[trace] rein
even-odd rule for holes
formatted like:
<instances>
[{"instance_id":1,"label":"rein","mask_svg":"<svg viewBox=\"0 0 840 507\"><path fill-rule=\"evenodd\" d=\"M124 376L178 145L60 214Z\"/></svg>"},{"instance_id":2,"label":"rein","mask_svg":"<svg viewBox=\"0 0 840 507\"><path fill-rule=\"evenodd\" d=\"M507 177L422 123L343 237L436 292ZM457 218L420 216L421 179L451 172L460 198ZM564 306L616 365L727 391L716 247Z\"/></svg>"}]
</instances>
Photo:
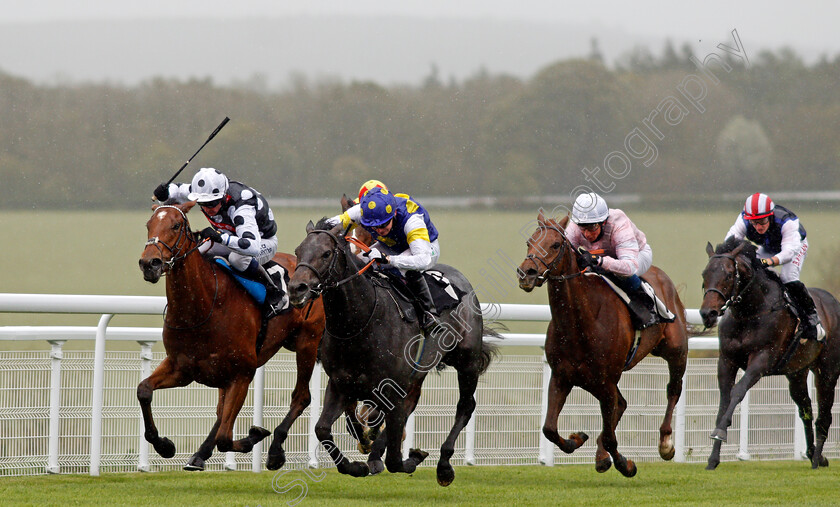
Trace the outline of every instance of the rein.
<instances>
[{"instance_id":1,"label":"rein","mask_svg":"<svg viewBox=\"0 0 840 507\"><path fill-rule=\"evenodd\" d=\"M751 265L749 267L752 275L746 285L736 292L740 282L740 273L738 269L738 262L737 257L729 254L715 254L709 258L724 258L734 261L735 280L733 285L732 294L728 297L720 290L714 287L705 290L704 297L711 292L716 293L723 298L725 302L720 311L723 312L733 305L739 304L742 301L743 295L749 288L755 280L755 272Z\"/></svg>"}]
</instances>

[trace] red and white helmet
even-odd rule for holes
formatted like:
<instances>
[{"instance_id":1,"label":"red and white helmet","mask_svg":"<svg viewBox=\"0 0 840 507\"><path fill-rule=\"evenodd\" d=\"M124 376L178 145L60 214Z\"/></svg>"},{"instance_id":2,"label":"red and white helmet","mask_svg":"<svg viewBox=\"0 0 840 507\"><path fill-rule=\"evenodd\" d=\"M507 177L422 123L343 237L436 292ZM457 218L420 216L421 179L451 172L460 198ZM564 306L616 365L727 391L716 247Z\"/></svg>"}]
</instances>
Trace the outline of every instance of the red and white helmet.
<instances>
[{"instance_id":1,"label":"red and white helmet","mask_svg":"<svg viewBox=\"0 0 840 507\"><path fill-rule=\"evenodd\" d=\"M760 193L755 193L747 198L744 208L744 218L747 220L755 220L770 216L774 213L775 204L766 194Z\"/></svg>"}]
</instances>

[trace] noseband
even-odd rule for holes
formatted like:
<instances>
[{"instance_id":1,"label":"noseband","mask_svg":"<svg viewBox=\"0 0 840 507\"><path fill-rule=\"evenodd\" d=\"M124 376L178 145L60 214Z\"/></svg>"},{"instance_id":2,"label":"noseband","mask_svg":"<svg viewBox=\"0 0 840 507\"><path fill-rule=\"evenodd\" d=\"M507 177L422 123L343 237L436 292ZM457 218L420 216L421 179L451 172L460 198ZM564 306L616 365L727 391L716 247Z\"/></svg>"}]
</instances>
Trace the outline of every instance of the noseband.
<instances>
[{"instance_id":1,"label":"noseband","mask_svg":"<svg viewBox=\"0 0 840 507\"><path fill-rule=\"evenodd\" d=\"M570 242L562 230L554 226L539 225L537 229L555 230L563 239L561 248L553 260L547 263L544 259L532 253L527 254L525 260L531 260L538 267L538 262L547 268L541 274L537 275L536 280L540 286L547 280L565 281L582 275L582 271L566 275L551 275L549 274L557 265L562 258L567 248L569 248Z\"/></svg>"},{"instance_id":2,"label":"noseband","mask_svg":"<svg viewBox=\"0 0 840 507\"><path fill-rule=\"evenodd\" d=\"M329 265L323 274L315 267L311 263L302 262L298 263L295 269L302 267L306 268L313 272L318 280L318 285L309 289L318 297L326 290L338 287L361 275L373 264L373 260L360 270L353 274L347 277L334 282L329 282L330 279L338 278L341 274L335 267L336 262L340 254L344 254L339 237L329 230L316 229L309 232L308 235L315 234L326 234L332 239L335 245L332 250L333 254Z\"/></svg>"}]
</instances>

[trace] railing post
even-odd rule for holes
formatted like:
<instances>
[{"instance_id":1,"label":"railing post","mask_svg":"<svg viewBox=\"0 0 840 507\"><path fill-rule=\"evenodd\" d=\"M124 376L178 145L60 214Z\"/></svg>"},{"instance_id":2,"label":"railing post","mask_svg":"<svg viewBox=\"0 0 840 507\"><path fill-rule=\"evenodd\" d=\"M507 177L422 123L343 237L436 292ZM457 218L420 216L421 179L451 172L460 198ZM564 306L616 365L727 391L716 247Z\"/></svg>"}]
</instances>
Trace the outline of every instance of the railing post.
<instances>
[{"instance_id":1,"label":"railing post","mask_svg":"<svg viewBox=\"0 0 840 507\"><path fill-rule=\"evenodd\" d=\"M113 314L104 314L100 318L96 333L94 361L94 373L92 397L91 430L90 453L90 476L100 476L101 451L104 372L106 331Z\"/></svg>"},{"instance_id":2,"label":"railing post","mask_svg":"<svg viewBox=\"0 0 840 507\"><path fill-rule=\"evenodd\" d=\"M310 412L309 421L308 446L309 460L308 464L310 468L319 468L318 454L317 456L319 442L315 433L315 429L317 422L320 417L321 393L321 367L320 363L316 363L310 380L310 386L311 402L309 408Z\"/></svg>"},{"instance_id":3,"label":"railing post","mask_svg":"<svg viewBox=\"0 0 840 507\"><path fill-rule=\"evenodd\" d=\"M138 462L138 470L142 472L146 472L150 471L150 461L149 444L145 438L145 423L141 414L139 421L140 428L140 432L138 448L139 449ZM138 340L137 343L141 346L140 359L141 359L140 366L141 380L148 378L151 373L151 362L153 358L152 348L155 342L151 341L142 341Z\"/></svg>"},{"instance_id":4,"label":"railing post","mask_svg":"<svg viewBox=\"0 0 840 507\"><path fill-rule=\"evenodd\" d=\"M748 450L749 440L749 416L750 392L748 389L740 405L740 432L739 451L737 455L738 459L743 460L750 460L750 455Z\"/></svg>"},{"instance_id":5,"label":"railing post","mask_svg":"<svg viewBox=\"0 0 840 507\"><path fill-rule=\"evenodd\" d=\"M61 361L63 357L62 347L66 340L48 340L51 346L50 356L51 360L50 403L49 446L49 454L46 472L54 474L60 473L60 468L58 464L60 427L61 385Z\"/></svg>"},{"instance_id":6,"label":"railing post","mask_svg":"<svg viewBox=\"0 0 840 507\"><path fill-rule=\"evenodd\" d=\"M264 390L265 372L265 366L262 366L257 369L253 383L253 426L262 427L263 423ZM262 442L255 444L252 450L252 471L255 473L261 473L262 453Z\"/></svg>"},{"instance_id":7,"label":"railing post","mask_svg":"<svg viewBox=\"0 0 840 507\"><path fill-rule=\"evenodd\" d=\"M687 371L683 378L680 397L675 408L675 415L674 432L673 434L675 451L674 462L686 462L685 445L686 421L686 395Z\"/></svg>"},{"instance_id":8,"label":"railing post","mask_svg":"<svg viewBox=\"0 0 840 507\"><path fill-rule=\"evenodd\" d=\"M415 447L415 413L411 413L408 417L406 421L405 430L405 436L402 453L403 455L403 459L408 459L409 457L410 449Z\"/></svg>"},{"instance_id":9,"label":"railing post","mask_svg":"<svg viewBox=\"0 0 840 507\"><path fill-rule=\"evenodd\" d=\"M554 466L554 446L545 436L540 429L539 446L539 463L546 466ZM548 394L550 386L551 374L551 369L547 362L543 362L541 408L541 416L544 418L548 408Z\"/></svg>"},{"instance_id":10,"label":"railing post","mask_svg":"<svg viewBox=\"0 0 840 507\"><path fill-rule=\"evenodd\" d=\"M807 459L807 445L805 441L804 429L804 425L799 416L798 408L794 403L794 440L793 459L798 460ZM812 395L814 387L814 378L813 373L808 371L807 382L808 395L813 399Z\"/></svg>"}]
</instances>

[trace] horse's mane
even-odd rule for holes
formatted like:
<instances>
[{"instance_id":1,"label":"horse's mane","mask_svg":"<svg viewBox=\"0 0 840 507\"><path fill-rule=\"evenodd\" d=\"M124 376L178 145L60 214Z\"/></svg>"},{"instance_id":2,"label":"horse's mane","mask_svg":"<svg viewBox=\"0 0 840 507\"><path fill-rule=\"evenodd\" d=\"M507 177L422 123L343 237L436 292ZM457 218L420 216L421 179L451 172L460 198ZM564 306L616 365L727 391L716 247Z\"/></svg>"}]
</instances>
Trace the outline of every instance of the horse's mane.
<instances>
[{"instance_id":1,"label":"horse's mane","mask_svg":"<svg viewBox=\"0 0 840 507\"><path fill-rule=\"evenodd\" d=\"M328 221L330 219L327 217L323 217L315 224L314 229L317 230L331 230L333 226L330 225Z\"/></svg>"},{"instance_id":2,"label":"horse's mane","mask_svg":"<svg viewBox=\"0 0 840 507\"><path fill-rule=\"evenodd\" d=\"M734 237L730 236L722 244L716 245L715 254L724 254L729 253L742 244L744 245L740 253L749 260L752 268L755 273L764 273L768 278L781 284L782 283L778 273L771 269L765 269L757 255L757 248L755 244L746 240L739 240Z\"/></svg>"}]
</instances>

